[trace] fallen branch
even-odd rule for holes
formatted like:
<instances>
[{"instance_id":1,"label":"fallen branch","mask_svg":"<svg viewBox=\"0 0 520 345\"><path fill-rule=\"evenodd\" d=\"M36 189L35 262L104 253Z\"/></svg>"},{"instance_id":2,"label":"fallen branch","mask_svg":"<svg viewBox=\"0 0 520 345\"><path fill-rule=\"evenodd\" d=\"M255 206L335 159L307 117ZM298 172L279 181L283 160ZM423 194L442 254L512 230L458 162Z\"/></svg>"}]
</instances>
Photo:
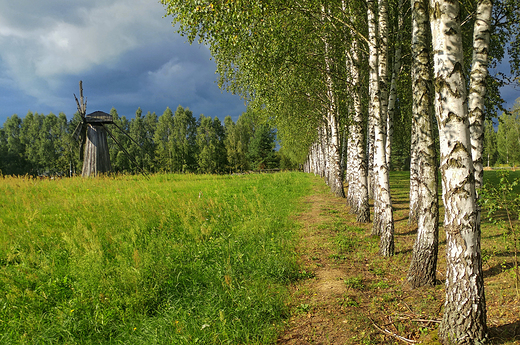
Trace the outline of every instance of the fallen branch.
<instances>
[{"instance_id":1,"label":"fallen branch","mask_svg":"<svg viewBox=\"0 0 520 345\"><path fill-rule=\"evenodd\" d=\"M441 320L429 319L412 319L409 321L422 322L426 322L441 323Z\"/></svg>"},{"instance_id":2,"label":"fallen branch","mask_svg":"<svg viewBox=\"0 0 520 345\"><path fill-rule=\"evenodd\" d=\"M383 333L391 336L397 339L410 344L414 344L418 342L417 341L405 338L401 336L389 331L390 330L384 329L382 328L377 325L372 318L369 317L369 318L376 329Z\"/></svg>"}]
</instances>

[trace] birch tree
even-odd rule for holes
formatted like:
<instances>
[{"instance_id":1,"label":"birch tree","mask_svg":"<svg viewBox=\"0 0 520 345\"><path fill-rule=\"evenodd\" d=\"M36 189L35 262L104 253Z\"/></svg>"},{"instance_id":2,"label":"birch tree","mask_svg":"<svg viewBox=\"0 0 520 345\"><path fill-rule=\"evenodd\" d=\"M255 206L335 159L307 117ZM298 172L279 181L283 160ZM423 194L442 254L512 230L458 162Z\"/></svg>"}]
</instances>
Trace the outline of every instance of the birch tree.
<instances>
[{"instance_id":1,"label":"birch tree","mask_svg":"<svg viewBox=\"0 0 520 345\"><path fill-rule=\"evenodd\" d=\"M354 39L351 47L351 53L349 54L351 71L352 87L351 93L352 97L352 119L349 128L349 153L351 151L349 165L352 176L349 182L349 204L356 215L356 221L366 223L370 221L370 214L368 194L366 157L363 136L363 114L360 90L360 79L358 49L357 39Z\"/></svg>"},{"instance_id":2,"label":"birch tree","mask_svg":"<svg viewBox=\"0 0 520 345\"><path fill-rule=\"evenodd\" d=\"M327 90L326 93L326 118L327 128L330 134L327 141L328 161L330 175L328 180L332 193L336 196L341 197L345 197L341 175L340 141L338 122L338 114L334 83L331 74L331 69L330 44L326 37L322 37L324 48L325 69L324 76ZM325 12L326 10L323 6L322 11Z\"/></svg>"},{"instance_id":3,"label":"birch tree","mask_svg":"<svg viewBox=\"0 0 520 345\"><path fill-rule=\"evenodd\" d=\"M377 33L376 4L375 0L367 0L368 13L369 43L369 95L370 99L369 112L369 117L373 117L374 125L374 180L375 184L374 193L374 207L373 234L378 234L381 236L379 253L383 256L390 256L394 254L394 227L392 209L389 186L389 179L385 153L385 133L382 116L380 97L379 61ZM384 20L387 3L383 0L380 3L379 13L383 13L383 20Z\"/></svg>"},{"instance_id":4,"label":"birch tree","mask_svg":"<svg viewBox=\"0 0 520 345\"><path fill-rule=\"evenodd\" d=\"M387 119L387 126L386 128L387 134L385 150L386 160L390 170L391 162L391 156L394 127L393 120L394 120L397 97L397 80L400 72L401 66L402 45L403 35L402 31L403 25L403 15L404 17L403 8L404 0L399 0L397 11L397 26L395 29L397 36L394 43L395 46L394 51L394 60L392 66L392 73L389 92Z\"/></svg>"},{"instance_id":5,"label":"birch tree","mask_svg":"<svg viewBox=\"0 0 520 345\"><path fill-rule=\"evenodd\" d=\"M446 232L446 295L443 317L439 331L439 337L445 344L470 344L483 343L487 337L485 301L480 244L480 228L477 222L477 214L473 163L472 159L467 105L466 100L467 95L463 72L463 57L459 2L446 0L430 0L430 20L434 55L435 107L439 130L441 171L445 212L444 225Z\"/></svg>"},{"instance_id":6,"label":"birch tree","mask_svg":"<svg viewBox=\"0 0 520 345\"><path fill-rule=\"evenodd\" d=\"M433 135L433 121L431 92L432 86L430 74L430 48L428 12L428 0L411 0L412 16L412 89L414 94L412 108L412 126L415 132L414 150L416 155L414 164L416 169L414 178L417 188L416 210L414 211L417 217L417 237L413 249L413 253L407 279L411 286L415 288L425 285L434 285L436 278L438 243L438 223L439 219L438 206L438 198L437 163L435 149L435 143Z\"/></svg>"},{"instance_id":7,"label":"birch tree","mask_svg":"<svg viewBox=\"0 0 520 345\"><path fill-rule=\"evenodd\" d=\"M473 40L473 54L470 78L470 85L468 98L469 114L472 154L474 169L475 186L477 194L483 184L483 158L482 158L484 135L483 128L485 108L484 98L486 93L486 84L489 45L491 26L492 4L492 0L479 0L477 4L476 16L474 25Z\"/></svg>"}]
</instances>

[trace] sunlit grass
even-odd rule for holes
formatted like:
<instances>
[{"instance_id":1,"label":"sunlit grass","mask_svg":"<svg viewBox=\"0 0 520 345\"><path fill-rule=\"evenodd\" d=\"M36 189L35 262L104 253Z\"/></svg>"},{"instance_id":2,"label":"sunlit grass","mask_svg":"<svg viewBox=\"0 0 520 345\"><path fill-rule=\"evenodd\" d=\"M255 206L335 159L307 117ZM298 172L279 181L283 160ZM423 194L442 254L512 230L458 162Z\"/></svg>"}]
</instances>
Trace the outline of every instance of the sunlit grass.
<instances>
[{"instance_id":1,"label":"sunlit grass","mask_svg":"<svg viewBox=\"0 0 520 345\"><path fill-rule=\"evenodd\" d=\"M193 175L155 175L149 180L139 177L123 176L115 178L46 180L7 177L0 180L0 343L78 343L184 344L203 343L268 343L274 341L277 329L287 312L285 304L286 285L299 277L293 239L295 226L288 217L296 212L300 197L310 192L309 175L294 173L268 175L228 176Z\"/></svg>"}]
</instances>

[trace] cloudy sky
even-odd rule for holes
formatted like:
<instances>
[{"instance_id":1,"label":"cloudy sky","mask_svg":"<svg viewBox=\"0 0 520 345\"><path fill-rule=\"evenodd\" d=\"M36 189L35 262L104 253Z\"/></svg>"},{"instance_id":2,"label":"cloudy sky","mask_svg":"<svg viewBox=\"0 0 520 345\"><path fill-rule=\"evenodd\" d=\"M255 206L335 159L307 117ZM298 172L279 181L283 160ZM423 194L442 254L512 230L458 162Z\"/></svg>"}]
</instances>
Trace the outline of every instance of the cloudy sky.
<instances>
[{"instance_id":1,"label":"cloudy sky","mask_svg":"<svg viewBox=\"0 0 520 345\"><path fill-rule=\"evenodd\" d=\"M88 100L87 113L99 110L108 111L114 106L121 116L133 117L138 107L161 115L168 106L173 109L180 105L190 108L197 117L200 113L222 119L229 114L235 119L245 110L244 102L238 97L221 91L216 84L215 66L206 47L195 44L190 46L171 25L171 18L164 18L165 8L156 0L0 0L0 127L8 116L15 114L24 117L29 111L47 114L64 112L70 120L76 109L73 93L79 94L78 82L83 79L84 93ZM502 91L509 108L520 95L520 91L512 88L507 88Z\"/></svg>"},{"instance_id":2,"label":"cloudy sky","mask_svg":"<svg viewBox=\"0 0 520 345\"><path fill-rule=\"evenodd\" d=\"M24 117L29 111L47 114L64 112L69 120L77 109L73 94L79 95L79 80L83 80L84 95L88 98L87 113L98 110L109 111L114 106L121 116L133 117L138 107L161 115L168 106L174 110L179 105L190 108L196 117L202 113L222 120L229 114L235 119L245 110L244 102L239 97L221 91L216 84L215 65L207 48L196 44L190 46L171 25L171 18L164 18L165 8L156 0L0 0L0 128L8 116L15 114Z\"/></svg>"}]
</instances>

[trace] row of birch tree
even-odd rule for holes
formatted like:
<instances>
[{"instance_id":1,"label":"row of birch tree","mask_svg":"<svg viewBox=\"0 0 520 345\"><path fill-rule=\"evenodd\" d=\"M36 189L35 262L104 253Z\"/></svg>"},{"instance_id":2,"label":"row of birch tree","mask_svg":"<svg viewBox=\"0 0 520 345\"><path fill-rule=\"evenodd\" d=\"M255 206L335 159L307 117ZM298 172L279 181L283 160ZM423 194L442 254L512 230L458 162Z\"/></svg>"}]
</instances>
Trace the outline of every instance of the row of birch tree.
<instances>
[{"instance_id":1,"label":"row of birch tree","mask_svg":"<svg viewBox=\"0 0 520 345\"><path fill-rule=\"evenodd\" d=\"M360 222L370 222L369 198L373 198L374 205L372 234L380 236L380 255L394 255L394 225L388 173L395 141L403 140L393 132L410 130L410 219L418 228L408 278L412 287L434 284L438 251L438 169L441 173L442 193L445 210L444 223L447 241L446 301L439 336L443 343L474 344L485 342L487 336L486 313L480 246L480 212L477 206L478 190L482 185L484 120L502 106L499 87L507 81L503 76L488 74L488 65L496 66L508 53L512 75L519 75L518 10L517 1L465 0L352 0L315 1L287 0L224 0L218 1L162 0L178 31L191 42L198 41L208 45L216 62L220 86L245 98L251 107L276 124L282 147L294 159L303 163L305 170L323 176L335 196L344 197ZM349 186L346 196L344 182Z\"/></svg>"}]
</instances>

